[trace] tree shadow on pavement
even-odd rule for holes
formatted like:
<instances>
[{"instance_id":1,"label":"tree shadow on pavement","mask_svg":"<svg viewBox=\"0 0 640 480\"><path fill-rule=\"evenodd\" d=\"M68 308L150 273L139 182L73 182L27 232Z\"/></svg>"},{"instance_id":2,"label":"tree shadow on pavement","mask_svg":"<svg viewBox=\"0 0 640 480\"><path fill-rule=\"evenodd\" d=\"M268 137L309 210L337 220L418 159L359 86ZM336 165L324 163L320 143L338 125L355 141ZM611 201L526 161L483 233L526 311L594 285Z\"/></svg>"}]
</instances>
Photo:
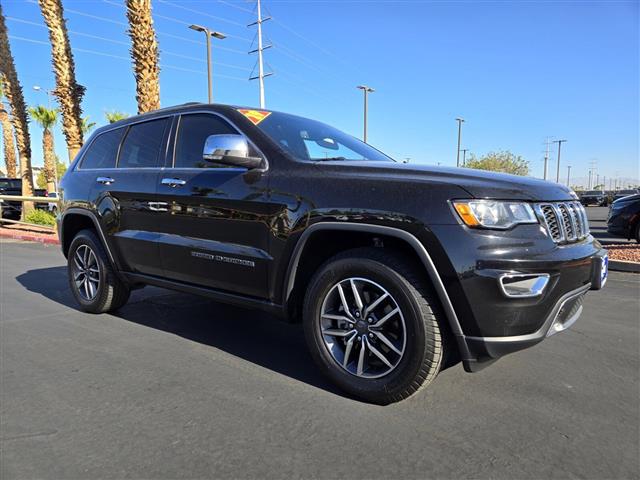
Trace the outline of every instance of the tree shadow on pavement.
<instances>
[{"instance_id":1,"label":"tree shadow on pavement","mask_svg":"<svg viewBox=\"0 0 640 480\"><path fill-rule=\"evenodd\" d=\"M214 302L206 298L153 287L146 287L132 293L130 300L125 306L110 315L141 325L174 334L192 341L216 348L255 364L341 396L346 396L321 375L308 352L301 324L289 324L262 312L244 309ZM18 276L17 281L29 291L42 295L62 305L77 310L76 304L67 284L66 266L30 270Z\"/></svg>"}]
</instances>

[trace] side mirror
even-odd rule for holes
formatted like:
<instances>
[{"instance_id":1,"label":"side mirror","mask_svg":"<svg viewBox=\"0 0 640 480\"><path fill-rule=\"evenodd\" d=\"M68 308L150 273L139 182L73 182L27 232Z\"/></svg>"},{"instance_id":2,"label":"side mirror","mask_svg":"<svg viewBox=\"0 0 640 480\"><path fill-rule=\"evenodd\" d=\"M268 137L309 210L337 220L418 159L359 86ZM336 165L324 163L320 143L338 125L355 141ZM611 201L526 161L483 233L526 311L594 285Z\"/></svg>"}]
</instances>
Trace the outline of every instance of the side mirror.
<instances>
[{"instance_id":1,"label":"side mirror","mask_svg":"<svg viewBox=\"0 0 640 480\"><path fill-rule=\"evenodd\" d=\"M249 155L249 144L244 136L237 134L221 134L219 135L211 135L206 140L203 151L203 159L206 161L219 163L227 165L243 167L249 169L259 168L263 162L262 158L258 157L253 157Z\"/></svg>"}]
</instances>

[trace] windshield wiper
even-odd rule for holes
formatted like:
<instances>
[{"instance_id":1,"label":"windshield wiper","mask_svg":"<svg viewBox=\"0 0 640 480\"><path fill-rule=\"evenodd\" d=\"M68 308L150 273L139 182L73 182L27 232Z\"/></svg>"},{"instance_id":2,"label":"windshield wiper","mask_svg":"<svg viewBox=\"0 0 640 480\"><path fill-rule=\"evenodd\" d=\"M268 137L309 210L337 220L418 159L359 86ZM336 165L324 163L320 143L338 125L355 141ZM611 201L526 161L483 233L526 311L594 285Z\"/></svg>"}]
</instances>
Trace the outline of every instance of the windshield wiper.
<instances>
[{"instance_id":1,"label":"windshield wiper","mask_svg":"<svg viewBox=\"0 0 640 480\"><path fill-rule=\"evenodd\" d=\"M347 158L342 156L338 156L337 157L333 157L319 158L313 160L315 161L346 161L347 159Z\"/></svg>"}]
</instances>

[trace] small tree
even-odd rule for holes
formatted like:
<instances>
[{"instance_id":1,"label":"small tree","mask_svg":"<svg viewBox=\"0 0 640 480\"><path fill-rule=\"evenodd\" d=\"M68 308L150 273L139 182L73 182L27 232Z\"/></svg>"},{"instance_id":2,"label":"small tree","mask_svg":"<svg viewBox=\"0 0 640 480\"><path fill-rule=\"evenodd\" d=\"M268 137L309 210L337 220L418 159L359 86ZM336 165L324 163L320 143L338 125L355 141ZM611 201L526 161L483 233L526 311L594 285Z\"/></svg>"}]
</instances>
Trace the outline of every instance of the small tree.
<instances>
[{"instance_id":1,"label":"small tree","mask_svg":"<svg viewBox=\"0 0 640 480\"><path fill-rule=\"evenodd\" d=\"M83 135L83 137L87 135L95 126L97 122L91 122L90 119L89 115L81 117L81 128Z\"/></svg>"},{"instance_id":2,"label":"small tree","mask_svg":"<svg viewBox=\"0 0 640 480\"><path fill-rule=\"evenodd\" d=\"M56 154L56 178L61 179L67 171L67 167L66 164L60 161ZM38 174L36 180L36 184L38 188L43 189L47 189L47 183L44 168Z\"/></svg>"},{"instance_id":3,"label":"small tree","mask_svg":"<svg viewBox=\"0 0 640 480\"><path fill-rule=\"evenodd\" d=\"M47 192L51 192L56 191L56 169L55 164L54 141L53 134L51 130L57 121L58 113L57 109L50 109L40 105L35 107L30 108L29 112L34 121L38 123L43 130L43 135L42 140L43 144L44 166L43 170L46 181L46 188Z\"/></svg>"},{"instance_id":4,"label":"small tree","mask_svg":"<svg viewBox=\"0 0 640 480\"><path fill-rule=\"evenodd\" d=\"M105 116L108 122L110 123L114 123L123 119L128 118L129 115L126 113L118 111L113 111L111 112L105 112Z\"/></svg>"},{"instance_id":5,"label":"small tree","mask_svg":"<svg viewBox=\"0 0 640 480\"><path fill-rule=\"evenodd\" d=\"M472 154L465 164L468 168L499 172L525 176L529 174L529 162L524 159L520 156L517 156L508 151L500 151L496 152L491 152L479 158Z\"/></svg>"}]
</instances>

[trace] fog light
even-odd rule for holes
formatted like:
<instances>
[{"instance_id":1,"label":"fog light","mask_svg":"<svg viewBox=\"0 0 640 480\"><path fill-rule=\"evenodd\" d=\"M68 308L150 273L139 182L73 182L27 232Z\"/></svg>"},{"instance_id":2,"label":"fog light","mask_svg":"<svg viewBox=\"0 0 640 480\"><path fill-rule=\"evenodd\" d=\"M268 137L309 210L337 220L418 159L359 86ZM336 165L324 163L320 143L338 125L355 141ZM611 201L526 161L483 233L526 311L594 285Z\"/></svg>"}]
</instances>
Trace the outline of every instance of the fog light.
<instances>
[{"instance_id":1,"label":"fog light","mask_svg":"<svg viewBox=\"0 0 640 480\"><path fill-rule=\"evenodd\" d=\"M501 290L506 297L511 298L529 298L542 295L548 283L550 276L549 274L512 274L510 273L501 275L498 280Z\"/></svg>"}]
</instances>

